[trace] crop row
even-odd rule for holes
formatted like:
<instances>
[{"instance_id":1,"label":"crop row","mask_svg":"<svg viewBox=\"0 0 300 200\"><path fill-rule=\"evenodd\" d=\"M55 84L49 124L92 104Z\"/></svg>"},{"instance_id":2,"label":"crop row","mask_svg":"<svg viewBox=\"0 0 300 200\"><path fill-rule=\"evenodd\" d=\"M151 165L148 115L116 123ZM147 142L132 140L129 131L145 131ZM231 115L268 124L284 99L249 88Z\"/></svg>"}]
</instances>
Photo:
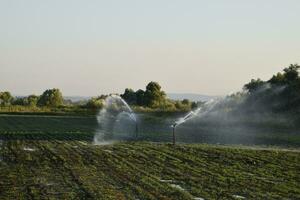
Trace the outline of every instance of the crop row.
<instances>
[{"instance_id":1,"label":"crop row","mask_svg":"<svg viewBox=\"0 0 300 200\"><path fill-rule=\"evenodd\" d=\"M233 199L238 196L246 197L252 199L300 199L299 183L300 177L300 152L273 150L254 150L203 145L179 145L175 147L171 145L144 142L128 143L120 143L104 146L96 146L83 141L60 141L56 140L46 141L15 141L3 141L0 148L0 196L7 199L11 198L22 199L161 199L192 199L196 198L213 199L223 198L228 199Z\"/></svg>"}]
</instances>

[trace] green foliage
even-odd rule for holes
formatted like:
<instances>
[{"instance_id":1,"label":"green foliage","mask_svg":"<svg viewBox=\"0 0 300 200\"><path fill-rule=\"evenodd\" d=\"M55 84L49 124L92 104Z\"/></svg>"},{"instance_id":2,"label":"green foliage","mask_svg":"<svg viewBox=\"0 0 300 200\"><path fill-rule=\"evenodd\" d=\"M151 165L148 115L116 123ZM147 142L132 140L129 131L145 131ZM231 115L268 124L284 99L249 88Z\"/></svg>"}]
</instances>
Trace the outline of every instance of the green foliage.
<instances>
[{"instance_id":1,"label":"green foliage","mask_svg":"<svg viewBox=\"0 0 300 200\"><path fill-rule=\"evenodd\" d=\"M268 110L274 112L299 112L300 106L300 81L299 72L300 66L297 64L292 64L283 70L283 73L278 73L269 80L265 82L259 79L255 80L251 80L251 83L246 84L244 88L248 90L250 94L246 102L243 106L248 108L250 111L259 107L264 110Z\"/></svg>"},{"instance_id":2,"label":"green foliage","mask_svg":"<svg viewBox=\"0 0 300 200\"><path fill-rule=\"evenodd\" d=\"M186 105L190 105L192 103L187 99L183 99L182 102L182 104Z\"/></svg>"},{"instance_id":3,"label":"green foliage","mask_svg":"<svg viewBox=\"0 0 300 200\"><path fill-rule=\"evenodd\" d=\"M39 97L35 95L28 95L30 96L26 97L15 98L13 102L11 103L14 105L29 106L33 107L36 106L37 106L37 104Z\"/></svg>"},{"instance_id":4,"label":"green foliage","mask_svg":"<svg viewBox=\"0 0 300 200\"><path fill-rule=\"evenodd\" d=\"M86 103L86 107L88 108L95 109L99 109L103 107L103 103L105 98L104 96L100 96L98 97L94 97L87 101L89 102Z\"/></svg>"},{"instance_id":5,"label":"green foliage","mask_svg":"<svg viewBox=\"0 0 300 200\"><path fill-rule=\"evenodd\" d=\"M300 67L298 64L291 64L289 67L284 69L284 76L287 83L290 83L297 80L298 78L299 80L299 74L298 69L299 71Z\"/></svg>"},{"instance_id":6,"label":"green foliage","mask_svg":"<svg viewBox=\"0 0 300 200\"><path fill-rule=\"evenodd\" d=\"M136 91L136 101L137 105L142 106L146 105L145 104L145 92L142 90L140 89Z\"/></svg>"},{"instance_id":7,"label":"green foliage","mask_svg":"<svg viewBox=\"0 0 300 200\"><path fill-rule=\"evenodd\" d=\"M51 112L51 109L48 107L39 107L33 106L15 105L12 105L8 106L1 106L0 109L0 113L21 113L19 114L28 113L46 113Z\"/></svg>"},{"instance_id":8,"label":"green foliage","mask_svg":"<svg viewBox=\"0 0 300 200\"><path fill-rule=\"evenodd\" d=\"M244 85L244 89L248 90L250 93L251 93L257 90L262 87L265 83L265 82L260 79L252 79L251 82Z\"/></svg>"},{"instance_id":9,"label":"green foliage","mask_svg":"<svg viewBox=\"0 0 300 200\"><path fill-rule=\"evenodd\" d=\"M136 110L149 112L150 110L155 111L168 111L166 112L175 111L188 111L192 109L197 107L197 103L193 102L190 102L187 98L182 101L173 101L166 98L166 94L165 92L161 90L161 86L156 82L150 82L146 87L145 91L141 89L140 89L135 92L134 90L127 88L121 96L126 102L132 106L134 106Z\"/></svg>"},{"instance_id":10,"label":"green foliage","mask_svg":"<svg viewBox=\"0 0 300 200\"><path fill-rule=\"evenodd\" d=\"M181 110L188 111L192 108L192 102L191 102L187 99L185 99L181 101L177 100L179 101L175 101L175 106L177 110ZM195 105L196 103L193 105L195 109L196 106L197 108L197 105Z\"/></svg>"},{"instance_id":11,"label":"green foliage","mask_svg":"<svg viewBox=\"0 0 300 200\"><path fill-rule=\"evenodd\" d=\"M12 105L8 106L0 106L0 114L13 114L24 115L22 114L31 115L67 115L65 116L74 115L84 115L82 116L91 115L95 115L96 111L95 110L84 107L78 106L70 106L50 107L27 106L21 105Z\"/></svg>"},{"instance_id":12,"label":"green foliage","mask_svg":"<svg viewBox=\"0 0 300 200\"><path fill-rule=\"evenodd\" d=\"M13 96L9 93L11 92L6 91L4 92L0 92L0 105L2 106L6 106L11 104L13 100Z\"/></svg>"},{"instance_id":13,"label":"green foliage","mask_svg":"<svg viewBox=\"0 0 300 200\"><path fill-rule=\"evenodd\" d=\"M29 95L26 99L26 104L24 105L31 106L37 106L37 103L39 99L39 96L33 95Z\"/></svg>"},{"instance_id":14,"label":"green foliage","mask_svg":"<svg viewBox=\"0 0 300 200\"><path fill-rule=\"evenodd\" d=\"M25 106L26 104L26 98L24 97L18 97L13 100L12 105L18 105Z\"/></svg>"},{"instance_id":15,"label":"green foliage","mask_svg":"<svg viewBox=\"0 0 300 200\"><path fill-rule=\"evenodd\" d=\"M141 89L135 92L131 89L125 89L125 93L120 96L129 104L132 105L136 105L143 106L151 108L160 108L167 107L171 106L168 104L171 102L167 102L166 96L165 92L161 90L161 86L156 82L150 82L146 87L146 91L141 90Z\"/></svg>"},{"instance_id":16,"label":"green foliage","mask_svg":"<svg viewBox=\"0 0 300 200\"><path fill-rule=\"evenodd\" d=\"M165 92L161 90L161 86L156 82L151 82L146 86L145 97L145 102L146 106L153 108L156 108L162 106L166 103L166 96Z\"/></svg>"},{"instance_id":17,"label":"green foliage","mask_svg":"<svg viewBox=\"0 0 300 200\"><path fill-rule=\"evenodd\" d=\"M124 94L121 95L122 98L125 99L128 104L133 105L137 104L137 95L134 91L134 90L127 88L126 87Z\"/></svg>"},{"instance_id":18,"label":"green foliage","mask_svg":"<svg viewBox=\"0 0 300 200\"><path fill-rule=\"evenodd\" d=\"M59 89L55 89L49 89L44 92L40 97L37 103L39 107L40 106L55 107L57 107L63 104L63 99L62 94Z\"/></svg>"},{"instance_id":19,"label":"green foliage","mask_svg":"<svg viewBox=\"0 0 300 200\"><path fill-rule=\"evenodd\" d=\"M277 85L284 84L285 82L285 78L284 74L283 74L279 72L279 74L278 72L275 76L274 74L273 76L268 82L272 84L279 84Z\"/></svg>"},{"instance_id":20,"label":"green foliage","mask_svg":"<svg viewBox=\"0 0 300 200\"><path fill-rule=\"evenodd\" d=\"M283 70L285 72L283 73L277 73L277 75L274 75L268 82L272 84L284 85L285 84L292 84L298 81L299 81L299 72L300 66L297 64L291 64L291 65Z\"/></svg>"},{"instance_id":21,"label":"green foliage","mask_svg":"<svg viewBox=\"0 0 300 200\"><path fill-rule=\"evenodd\" d=\"M6 108L2 108L2 112L41 112L46 109L39 109L33 107L39 106L39 108L44 107L51 107L50 112L55 112L55 110L61 111L60 107L65 106L72 107L72 112L78 108L89 109L93 110L100 109L103 107L104 100L108 95L103 95L79 102L72 102L71 100L67 100L63 99L62 94L59 89L49 89L43 92L42 96L31 95L24 97L18 97L14 99L9 92L0 92L0 103L1 107L6 106ZM170 100L166 98L166 93L161 90L161 86L156 82L150 82L146 87L145 91L141 89L137 90L136 93L133 89L126 88L124 92L121 96L129 105L134 106L137 110L149 112L152 111L164 111L168 112L177 111L188 111L197 107L197 102L190 102L187 98L180 102ZM33 108L21 108L21 106L31 107ZM17 106L16 109L10 106Z\"/></svg>"}]
</instances>

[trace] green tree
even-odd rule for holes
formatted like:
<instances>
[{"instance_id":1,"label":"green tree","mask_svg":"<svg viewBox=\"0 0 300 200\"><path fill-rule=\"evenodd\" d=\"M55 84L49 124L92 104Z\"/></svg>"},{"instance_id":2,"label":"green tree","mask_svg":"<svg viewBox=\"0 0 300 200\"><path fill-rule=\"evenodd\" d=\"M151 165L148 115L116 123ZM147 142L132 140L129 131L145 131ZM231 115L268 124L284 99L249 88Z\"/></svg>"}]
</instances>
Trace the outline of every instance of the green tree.
<instances>
[{"instance_id":1,"label":"green tree","mask_svg":"<svg viewBox=\"0 0 300 200\"><path fill-rule=\"evenodd\" d=\"M177 102L176 100L174 104L176 109L182 109L183 107L183 105L181 101L177 100Z\"/></svg>"},{"instance_id":2,"label":"green tree","mask_svg":"<svg viewBox=\"0 0 300 200\"><path fill-rule=\"evenodd\" d=\"M186 105L190 105L192 103L188 100L190 99L183 99L182 102L182 104Z\"/></svg>"},{"instance_id":3,"label":"green tree","mask_svg":"<svg viewBox=\"0 0 300 200\"><path fill-rule=\"evenodd\" d=\"M12 103L12 105L22 105L22 106L26 105L27 98L25 97L18 97L14 99Z\"/></svg>"},{"instance_id":4,"label":"green tree","mask_svg":"<svg viewBox=\"0 0 300 200\"><path fill-rule=\"evenodd\" d=\"M136 105L137 103L137 97L135 92L134 91L134 90L127 88L126 87L124 94L121 95L121 96L128 104L132 105Z\"/></svg>"},{"instance_id":5,"label":"green tree","mask_svg":"<svg viewBox=\"0 0 300 200\"><path fill-rule=\"evenodd\" d=\"M280 73L276 73L278 74L272 76L272 77L268 82L272 84L285 84L285 75L279 72Z\"/></svg>"},{"instance_id":6,"label":"green tree","mask_svg":"<svg viewBox=\"0 0 300 200\"><path fill-rule=\"evenodd\" d=\"M98 109L103 107L103 102L104 100L102 96L98 97L94 97L88 100L88 103L87 101L86 106L87 108Z\"/></svg>"},{"instance_id":7,"label":"green tree","mask_svg":"<svg viewBox=\"0 0 300 200\"><path fill-rule=\"evenodd\" d=\"M244 89L248 90L250 93L251 93L262 87L265 83L265 82L260 79L252 79L251 82L244 85Z\"/></svg>"},{"instance_id":8,"label":"green tree","mask_svg":"<svg viewBox=\"0 0 300 200\"><path fill-rule=\"evenodd\" d=\"M3 106L10 105L12 103L13 99L13 96L9 93L11 92L6 91L4 92L0 92L0 104Z\"/></svg>"},{"instance_id":9,"label":"green tree","mask_svg":"<svg viewBox=\"0 0 300 200\"><path fill-rule=\"evenodd\" d=\"M136 91L136 101L137 105L141 106L145 106L145 92L142 90L140 89Z\"/></svg>"},{"instance_id":10,"label":"green tree","mask_svg":"<svg viewBox=\"0 0 300 200\"><path fill-rule=\"evenodd\" d=\"M247 111L252 112L259 107L261 111L267 112L265 111L280 112L282 111L287 112L292 111L292 112L296 111L300 109L300 83L299 72L300 66L297 64L292 64L284 69L282 73L278 73L271 78L268 82L271 85L266 90L262 90L258 93L251 93L267 83L260 80L261 79L253 80L247 84L243 87L248 90L249 94L242 105Z\"/></svg>"},{"instance_id":11,"label":"green tree","mask_svg":"<svg viewBox=\"0 0 300 200\"><path fill-rule=\"evenodd\" d=\"M144 97L146 106L153 108L156 108L161 106L165 104L166 102L166 96L165 92L161 90L161 86L156 82L150 82L146 87L145 95Z\"/></svg>"},{"instance_id":12,"label":"green tree","mask_svg":"<svg viewBox=\"0 0 300 200\"><path fill-rule=\"evenodd\" d=\"M300 66L297 64L292 64L288 67L283 69L284 73L278 73L271 78L268 82L272 84L282 84L280 85L287 84L293 84L299 80L299 72Z\"/></svg>"},{"instance_id":13,"label":"green tree","mask_svg":"<svg viewBox=\"0 0 300 200\"><path fill-rule=\"evenodd\" d=\"M40 97L37 104L39 105L37 106L57 107L63 104L63 99L62 94L59 89L53 88L55 89L49 89L45 91L44 92Z\"/></svg>"},{"instance_id":14,"label":"green tree","mask_svg":"<svg viewBox=\"0 0 300 200\"><path fill-rule=\"evenodd\" d=\"M286 78L287 83L290 83L298 79L299 78L299 74L298 69L299 71L300 67L298 64L291 64L291 65L283 70L285 72L284 74L285 80Z\"/></svg>"},{"instance_id":15,"label":"green tree","mask_svg":"<svg viewBox=\"0 0 300 200\"><path fill-rule=\"evenodd\" d=\"M14 105L30 106L36 106L37 104L38 99L39 97L35 95L30 95L27 97L21 97L15 98L13 102L11 103Z\"/></svg>"},{"instance_id":16,"label":"green tree","mask_svg":"<svg viewBox=\"0 0 300 200\"><path fill-rule=\"evenodd\" d=\"M36 106L39 99L39 96L33 95L29 95L27 98L27 104L25 105L32 106Z\"/></svg>"}]
</instances>

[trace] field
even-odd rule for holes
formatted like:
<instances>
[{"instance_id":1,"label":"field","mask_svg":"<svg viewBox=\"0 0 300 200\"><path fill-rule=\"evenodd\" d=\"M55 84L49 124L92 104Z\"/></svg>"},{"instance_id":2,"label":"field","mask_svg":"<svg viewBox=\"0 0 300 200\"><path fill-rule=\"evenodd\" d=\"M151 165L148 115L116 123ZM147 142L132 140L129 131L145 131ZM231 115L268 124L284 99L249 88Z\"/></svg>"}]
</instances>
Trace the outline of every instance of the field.
<instances>
[{"instance_id":1,"label":"field","mask_svg":"<svg viewBox=\"0 0 300 200\"><path fill-rule=\"evenodd\" d=\"M142 141L120 142L101 146L92 144L93 137L98 128L96 117L82 116L12 116L1 115L0 123L0 199L154 199L258 199L300 199L300 154L298 146L292 149L274 148L254 148L256 146L192 144L180 143L174 147L169 143ZM144 129L143 138L149 139L158 138L159 133L148 134L154 128L148 130ZM163 129L161 137L166 141L170 141L168 129ZM131 125L126 131L131 130Z\"/></svg>"},{"instance_id":2,"label":"field","mask_svg":"<svg viewBox=\"0 0 300 200\"><path fill-rule=\"evenodd\" d=\"M45 140L84 140L90 142L92 141L95 133L99 131L99 125L95 116L84 115L70 116L64 115L60 116L32 115L0 115L0 140L14 139ZM290 130L286 127L275 127L271 124L267 124L263 127L257 128L255 124L251 124L251 128L240 127L236 124L221 126L214 124L208 124L202 123L197 125L186 123L176 129L176 137L179 142L190 143L233 144L279 146L296 148L300 148L300 128L295 128ZM172 130L171 125L178 116L182 116L177 114L173 116L169 114L139 114L139 127L138 139L143 141L172 142ZM114 138L121 139L131 140L135 139L135 126L130 120L123 123L115 123L115 126L108 131L114 132Z\"/></svg>"},{"instance_id":3,"label":"field","mask_svg":"<svg viewBox=\"0 0 300 200\"><path fill-rule=\"evenodd\" d=\"M252 199L300 199L300 164L300 153L294 151L272 150L260 150L232 147L205 145L179 145L175 147L168 144L141 142L127 142L103 146L95 146L82 141L45 141L31 140L24 141L15 140L1 142L0 179L0 193L1 199L198 199L239 199L243 198Z\"/></svg>"},{"instance_id":4,"label":"field","mask_svg":"<svg viewBox=\"0 0 300 200\"><path fill-rule=\"evenodd\" d=\"M95 117L81 116L43 116L21 115L2 115L0 118L0 139L14 139L47 140L51 139L66 140L92 140L94 134L97 128L97 122Z\"/></svg>"}]
</instances>

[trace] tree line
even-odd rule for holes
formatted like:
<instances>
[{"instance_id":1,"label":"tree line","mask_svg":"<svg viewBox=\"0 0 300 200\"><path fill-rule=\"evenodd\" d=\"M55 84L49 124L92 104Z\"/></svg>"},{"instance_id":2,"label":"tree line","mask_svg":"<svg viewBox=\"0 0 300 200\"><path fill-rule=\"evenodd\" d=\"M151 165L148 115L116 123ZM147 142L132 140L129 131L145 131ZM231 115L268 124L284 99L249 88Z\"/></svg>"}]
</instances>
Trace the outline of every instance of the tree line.
<instances>
[{"instance_id":1,"label":"tree line","mask_svg":"<svg viewBox=\"0 0 300 200\"><path fill-rule=\"evenodd\" d=\"M189 110L194 108L198 106L196 102L193 102L189 101L191 100L185 99L181 101L177 100L178 101L172 100L167 98L166 94L162 89L161 91L161 86L156 82L150 82L146 87L145 91L141 89L135 91L129 88L125 89L124 93L120 96L124 99L131 105L138 106L146 107L154 109L159 109L178 110Z\"/></svg>"},{"instance_id":2,"label":"tree line","mask_svg":"<svg viewBox=\"0 0 300 200\"><path fill-rule=\"evenodd\" d=\"M73 102L69 100L64 99L61 91L56 88L46 90L40 95L31 95L23 97L13 97L10 92L6 91L4 92L0 92L0 106L16 106L39 107L44 107L55 108L59 107L68 106L78 107L90 109L102 109L105 99L109 95L101 95L97 97L94 97L86 101L78 102ZM125 89L124 93L120 95L130 106L151 109L167 110L172 111L178 110L187 111L192 109L197 106L197 102L192 102L187 99L180 101L171 100L167 98L166 93L162 90L160 85L156 82L151 82L147 85L145 90L140 89L136 91L128 88Z\"/></svg>"},{"instance_id":3,"label":"tree line","mask_svg":"<svg viewBox=\"0 0 300 200\"><path fill-rule=\"evenodd\" d=\"M283 71L278 73L274 75L269 79L265 81L260 79L261 78L253 79L247 83L243 86L243 90L234 94L228 95L224 100L217 104L216 108L220 111L227 113L233 114L235 116L254 117L253 119L260 116L272 117L276 115L279 116L284 115L290 117L291 121L295 119L300 121L300 79L299 72L300 66L297 64L291 64L291 65L283 69Z\"/></svg>"},{"instance_id":4,"label":"tree line","mask_svg":"<svg viewBox=\"0 0 300 200\"><path fill-rule=\"evenodd\" d=\"M42 106L51 107L57 107L63 105L64 100L61 92L59 89L53 88L55 89L48 89L42 93L43 94L39 96L35 95L31 95L24 97L13 97L10 92L6 91L4 92L0 92L0 105L3 106L17 105L24 106L37 106L44 107Z\"/></svg>"},{"instance_id":5,"label":"tree line","mask_svg":"<svg viewBox=\"0 0 300 200\"><path fill-rule=\"evenodd\" d=\"M199 102L193 102L187 99L183 99L182 101L178 100L174 100L168 99L166 93L162 89L158 82L153 82L148 83L145 90L139 89L136 91L130 88L126 88L123 94L119 94L129 105L137 109L142 109L144 108L152 110L181 111L186 111L196 108ZM108 95L100 95L102 96L92 98L87 102L86 106L90 108L101 108L103 105L103 101Z\"/></svg>"},{"instance_id":6,"label":"tree line","mask_svg":"<svg viewBox=\"0 0 300 200\"><path fill-rule=\"evenodd\" d=\"M283 69L283 71L276 74L266 81L259 79L253 79L243 87L244 90L231 96L232 101L227 101L227 103L232 103L234 106L241 99L245 99L238 109L242 107L244 111L253 112L259 108L261 111L286 112L300 113L300 81L299 72L300 66L297 64L291 64L291 65ZM124 93L120 95L128 104L137 109L141 109L176 111L187 111L195 108L203 102L192 102L187 99L181 101L168 99L158 82L151 82L146 85L145 90L141 89L135 90L128 88L125 89ZM64 106L91 109L96 110L102 108L105 98L109 95L101 95L82 102L73 102L64 99L61 91L56 88L48 89L40 95L31 95L24 97L13 97L9 91L0 92L0 106L10 106L43 107L56 108Z\"/></svg>"},{"instance_id":7,"label":"tree line","mask_svg":"<svg viewBox=\"0 0 300 200\"><path fill-rule=\"evenodd\" d=\"M244 85L244 89L248 92L248 97L245 102L246 107L248 111L254 110L258 105L262 111L283 112L287 112L300 113L300 79L299 72L300 66L297 64L291 64L291 65L283 69L283 72L280 72L272 76L269 80L265 81L258 79L253 79L248 83Z\"/></svg>"}]
</instances>

